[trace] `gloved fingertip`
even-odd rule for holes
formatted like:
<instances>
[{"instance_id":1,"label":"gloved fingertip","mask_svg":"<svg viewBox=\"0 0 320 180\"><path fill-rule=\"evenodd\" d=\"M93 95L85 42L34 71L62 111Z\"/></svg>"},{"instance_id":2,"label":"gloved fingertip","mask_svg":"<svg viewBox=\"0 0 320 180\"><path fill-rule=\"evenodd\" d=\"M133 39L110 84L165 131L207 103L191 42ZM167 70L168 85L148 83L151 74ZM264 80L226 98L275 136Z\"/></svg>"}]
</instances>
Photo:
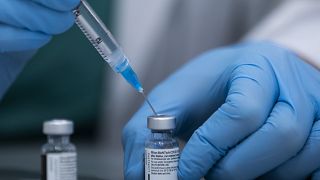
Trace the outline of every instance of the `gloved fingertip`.
<instances>
[{"instance_id":1,"label":"gloved fingertip","mask_svg":"<svg viewBox=\"0 0 320 180\"><path fill-rule=\"evenodd\" d=\"M80 0L66 0L60 1L44 0L33 0L33 1L38 3L46 7L59 11L70 11L74 9L80 4Z\"/></svg>"},{"instance_id":2,"label":"gloved fingertip","mask_svg":"<svg viewBox=\"0 0 320 180\"><path fill-rule=\"evenodd\" d=\"M69 29L74 25L75 19L74 14L71 12L67 12L64 14L64 18L61 20L64 21L58 24L57 22L56 26L51 28L51 30L49 29L46 31L49 32L51 34L55 35L60 34L67 31Z\"/></svg>"}]
</instances>

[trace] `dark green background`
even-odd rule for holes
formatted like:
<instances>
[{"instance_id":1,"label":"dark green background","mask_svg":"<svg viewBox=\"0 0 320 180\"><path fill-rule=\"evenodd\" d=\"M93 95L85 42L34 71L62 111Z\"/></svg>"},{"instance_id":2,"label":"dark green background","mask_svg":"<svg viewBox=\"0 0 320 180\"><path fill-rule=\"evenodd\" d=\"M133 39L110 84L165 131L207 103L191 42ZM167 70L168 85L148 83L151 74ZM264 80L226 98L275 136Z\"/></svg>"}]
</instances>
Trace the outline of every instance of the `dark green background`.
<instances>
[{"instance_id":1,"label":"dark green background","mask_svg":"<svg viewBox=\"0 0 320 180\"><path fill-rule=\"evenodd\" d=\"M106 71L111 69L106 65L98 54L81 32L75 24L70 30L63 34L54 37L50 43L38 51L38 52L29 62L23 71L9 90L0 104L0 140L27 139L42 136L41 131L43 121L55 118L67 118L75 121L76 127L76 136L92 137L101 114L105 79ZM90 0L88 1L108 27L111 28L112 1L108 0Z\"/></svg>"}]
</instances>

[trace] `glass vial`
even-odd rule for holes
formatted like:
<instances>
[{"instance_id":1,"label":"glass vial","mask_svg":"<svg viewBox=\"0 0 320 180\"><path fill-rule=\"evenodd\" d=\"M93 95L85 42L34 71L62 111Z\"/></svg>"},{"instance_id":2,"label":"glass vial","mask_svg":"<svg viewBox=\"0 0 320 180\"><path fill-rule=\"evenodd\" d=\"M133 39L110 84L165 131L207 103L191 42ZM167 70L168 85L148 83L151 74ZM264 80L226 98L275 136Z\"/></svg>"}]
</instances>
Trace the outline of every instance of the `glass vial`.
<instances>
[{"instance_id":1,"label":"glass vial","mask_svg":"<svg viewBox=\"0 0 320 180\"><path fill-rule=\"evenodd\" d=\"M178 141L174 138L173 133L174 128L175 130L175 117L171 116L163 115L159 115L155 116L148 116L147 127L152 131L145 143L145 180L176 180L178 179L177 175L179 155L179 150Z\"/></svg>"},{"instance_id":2,"label":"glass vial","mask_svg":"<svg viewBox=\"0 0 320 180\"><path fill-rule=\"evenodd\" d=\"M41 180L77 180L77 157L76 148L70 141L70 136L73 132L73 122L66 120L52 120L44 122L43 127L43 133L47 135L48 142L42 146L41 153Z\"/></svg>"}]
</instances>

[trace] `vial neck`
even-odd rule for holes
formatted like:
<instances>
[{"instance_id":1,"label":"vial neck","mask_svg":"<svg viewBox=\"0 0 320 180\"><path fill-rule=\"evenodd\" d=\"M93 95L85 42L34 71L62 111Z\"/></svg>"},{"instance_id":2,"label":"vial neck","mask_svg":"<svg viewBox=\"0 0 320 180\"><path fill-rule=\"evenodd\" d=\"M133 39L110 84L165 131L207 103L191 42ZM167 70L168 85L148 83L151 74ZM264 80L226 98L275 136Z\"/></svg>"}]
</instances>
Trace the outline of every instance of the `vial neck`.
<instances>
[{"instance_id":1,"label":"vial neck","mask_svg":"<svg viewBox=\"0 0 320 180\"><path fill-rule=\"evenodd\" d=\"M173 137L173 131L171 130L151 130L153 136L160 136Z\"/></svg>"},{"instance_id":2,"label":"vial neck","mask_svg":"<svg viewBox=\"0 0 320 180\"><path fill-rule=\"evenodd\" d=\"M51 144L66 144L70 143L70 140L69 135L48 135L48 143Z\"/></svg>"}]
</instances>

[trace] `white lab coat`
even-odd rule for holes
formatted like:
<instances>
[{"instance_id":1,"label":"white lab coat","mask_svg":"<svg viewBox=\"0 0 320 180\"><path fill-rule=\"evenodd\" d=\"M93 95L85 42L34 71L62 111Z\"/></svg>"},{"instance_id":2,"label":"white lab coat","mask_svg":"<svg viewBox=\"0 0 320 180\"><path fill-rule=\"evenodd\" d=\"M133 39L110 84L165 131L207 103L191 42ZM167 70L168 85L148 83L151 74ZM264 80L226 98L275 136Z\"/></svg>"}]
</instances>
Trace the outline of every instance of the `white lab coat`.
<instances>
[{"instance_id":1,"label":"white lab coat","mask_svg":"<svg viewBox=\"0 0 320 180\"><path fill-rule=\"evenodd\" d=\"M115 19L117 26L115 34L137 73L144 87L147 92L182 65L200 53L213 48L234 43L240 40L252 40L265 39L277 42L285 47L291 48L314 64L320 61L320 34L320 1L316 0L153 0L117 0L117 4ZM107 85L108 91L106 97L101 135L103 141L116 148L120 148L121 132L122 128L144 100L119 76L110 74Z\"/></svg>"}]
</instances>

